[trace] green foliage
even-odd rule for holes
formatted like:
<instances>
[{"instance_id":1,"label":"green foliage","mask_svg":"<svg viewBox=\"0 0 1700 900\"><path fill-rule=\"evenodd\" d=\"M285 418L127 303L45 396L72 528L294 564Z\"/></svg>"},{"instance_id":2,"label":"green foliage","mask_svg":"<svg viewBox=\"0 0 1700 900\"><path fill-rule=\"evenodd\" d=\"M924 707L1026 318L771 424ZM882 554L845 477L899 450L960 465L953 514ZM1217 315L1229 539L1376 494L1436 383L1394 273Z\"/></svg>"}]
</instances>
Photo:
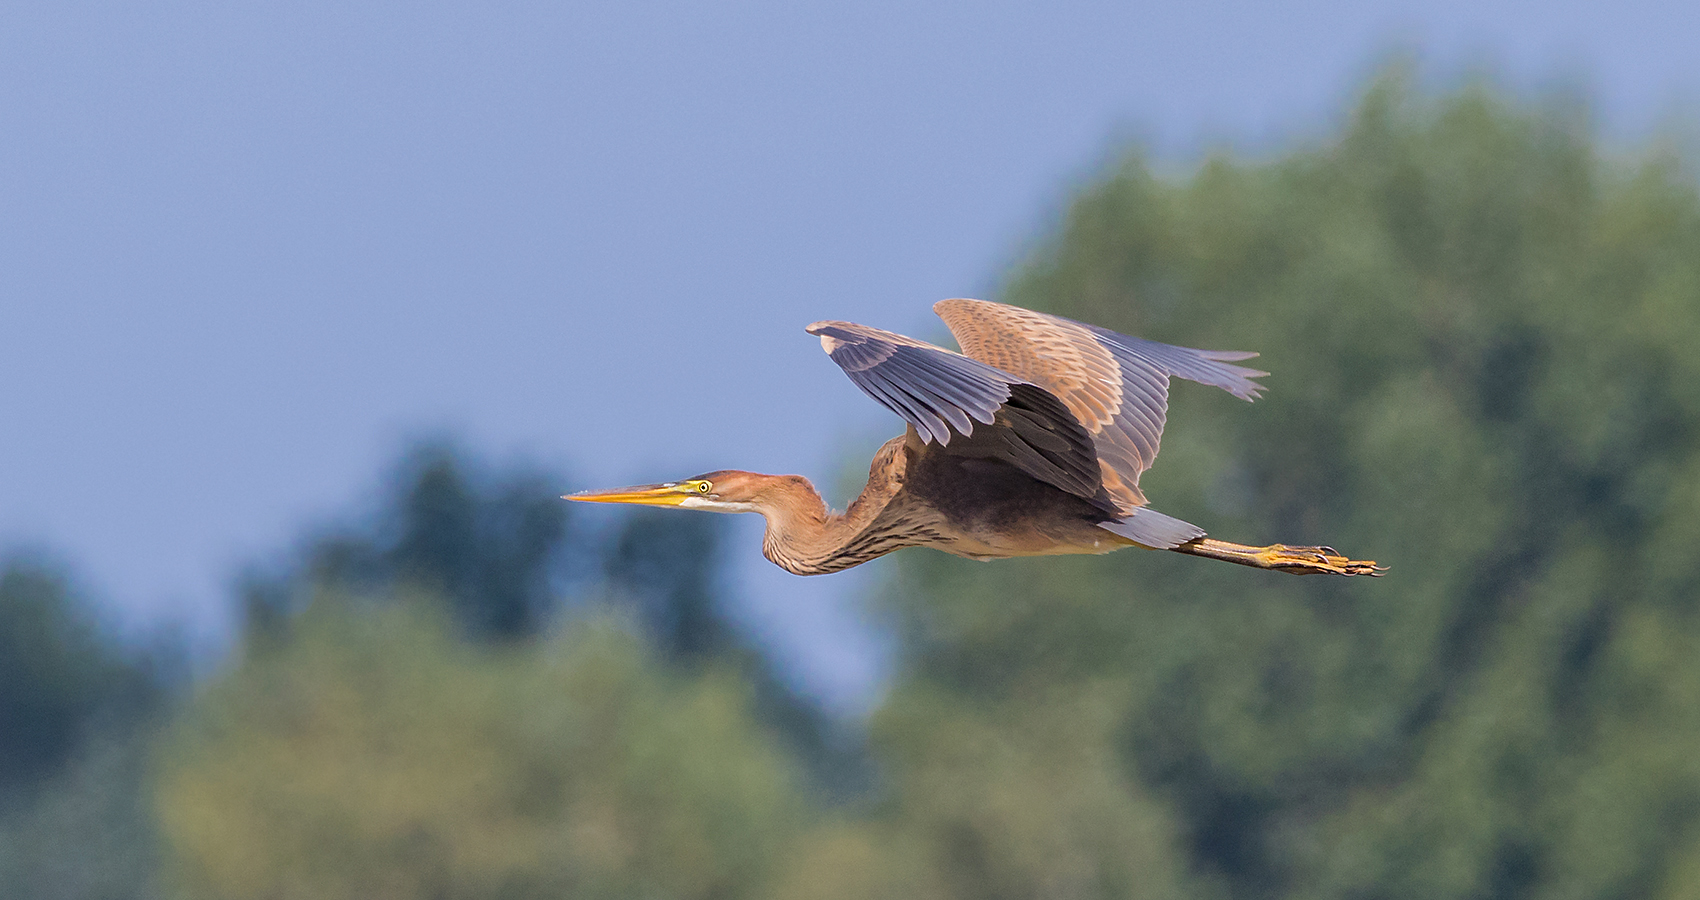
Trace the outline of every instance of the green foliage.
<instances>
[{"instance_id":1,"label":"green foliage","mask_svg":"<svg viewBox=\"0 0 1700 900\"><path fill-rule=\"evenodd\" d=\"M321 585L336 585L364 595L390 594L402 588L443 597L465 635L482 640L511 640L537 635L555 610L555 584L573 565L567 509L547 476L521 468L487 473L477 462L448 443L424 443L407 452L388 486L376 522L319 536L307 545L299 568L274 577L251 576L242 593L248 625L259 637L269 630L287 628L290 614Z\"/></svg>"},{"instance_id":2,"label":"green foliage","mask_svg":"<svg viewBox=\"0 0 1700 900\"><path fill-rule=\"evenodd\" d=\"M147 702L154 686L148 671L97 634L85 610L75 601L63 576L49 568L20 558L0 564L0 806L4 806L7 796L50 773L72 755L79 738L97 716L134 713L134 708Z\"/></svg>"},{"instance_id":3,"label":"green foliage","mask_svg":"<svg viewBox=\"0 0 1700 900\"><path fill-rule=\"evenodd\" d=\"M963 898L1085 897L1153 899L1208 896L1208 886L1189 883L1183 857L1177 853L1174 829L1153 797L1121 772L1112 741L1126 697L1122 685L1097 681L1057 687L1035 681L1016 688L1017 702L988 707L962 702L950 693L916 686L882 715L876 735L889 767L896 804L890 827L922 852L922 861L942 896Z\"/></svg>"},{"instance_id":4,"label":"green foliage","mask_svg":"<svg viewBox=\"0 0 1700 900\"><path fill-rule=\"evenodd\" d=\"M682 660L698 660L722 656L739 648L722 608L720 568L723 557L719 539L724 519L709 515L681 515L676 511L632 510L602 561L608 586L636 610L647 634L665 656Z\"/></svg>"},{"instance_id":5,"label":"green foliage","mask_svg":"<svg viewBox=\"0 0 1700 900\"><path fill-rule=\"evenodd\" d=\"M158 835L149 796L147 759L151 727L114 727L101 728L86 736L60 767L32 787L31 796L0 818L0 896L44 900L151 900L160 896L153 878L158 865Z\"/></svg>"},{"instance_id":6,"label":"green foliage","mask_svg":"<svg viewBox=\"0 0 1700 900\"><path fill-rule=\"evenodd\" d=\"M168 825L173 883L188 896L365 896L752 896L765 882L778 845L799 820L804 784L841 792L857 774L854 752L812 706L793 695L728 623L717 516L632 515L606 540L569 527L551 479L521 471L492 471L444 445L424 445L406 454L371 521L315 537L280 573L245 585L248 627L241 666L190 708L166 752L159 807ZM545 636L543 622L581 619L592 610L563 591L600 598L641 636L623 638L610 626L573 626L563 641ZM266 775L288 758L295 780L279 787Z\"/></svg>"},{"instance_id":7,"label":"green foliage","mask_svg":"<svg viewBox=\"0 0 1700 900\"><path fill-rule=\"evenodd\" d=\"M148 883L155 861L154 832L148 808L140 800L144 778L145 740L164 695L155 660L128 652L97 631L88 608L57 569L19 557L0 565L0 896L62 900L151 896Z\"/></svg>"},{"instance_id":8,"label":"green foliage","mask_svg":"<svg viewBox=\"0 0 1700 900\"><path fill-rule=\"evenodd\" d=\"M1262 351L1270 394L1256 405L1177 381L1163 453L1143 484L1155 507L1235 541L1331 544L1393 566L1384 580L1300 579L1153 552L980 566L934 554L907 555L893 601L914 654L911 673L877 721L886 754L922 758L912 732L949 710L976 723L952 778L980 779L960 795L1025 794L1028 821L1086 816L1046 765L997 767L975 747L1032 747L1048 733L1099 767L1068 782L1148 829L1140 844L1176 850L1146 868L1195 895L1215 885L1237 897L1679 896L1700 886L1700 553L1700 210L1693 179L1667 153L1636 160L1605 158L1574 106L1522 107L1479 85L1428 101L1397 72L1373 85L1336 139L1265 164L1214 157L1183 178L1160 178L1134 157L1078 197L1059 236L1020 273L1003 299L1176 344ZM1001 847L999 826L963 815L952 798L906 789L895 801L905 819L955 818L982 846ZM1104 885L1130 851L1109 841L1077 850ZM1037 896L1034 862L998 881L1014 895ZM1054 716L1089 701L1095 704L1067 729ZM953 875L956 896L990 895ZM1017 867L1011 850L985 858Z\"/></svg>"},{"instance_id":9,"label":"green foliage","mask_svg":"<svg viewBox=\"0 0 1700 900\"><path fill-rule=\"evenodd\" d=\"M834 795L854 791L867 779L858 741L827 720L816 705L796 695L772 670L770 662L730 624L721 536L728 522L720 516L633 509L611 536L598 536L573 528L556 479L524 468L493 468L450 443L420 443L404 453L385 487L374 519L313 537L290 566L270 576L250 576L242 591L250 639L259 642L286 640L296 611L327 585L366 600L426 596L444 599L462 636L482 642L518 642L537 637L566 608L565 594L594 595L629 613L658 657L688 677L704 666L737 669L751 684L757 715L777 729L803 761L813 783Z\"/></svg>"},{"instance_id":10,"label":"green foliage","mask_svg":"<svg viewBox=\"0 0 1700 900\"><path fill-rule=\"evenodd\" d=\"M749 683L754 714L777 733L801 763L814 790L836 802L865 792L871 777L860 736L844 723L830 721L818 706L789 688L758 645L736 630L729 617L723 536L727 520L724 516L641 509L631 511L601 555L602 582L612 604L631 613L657 655L687 677L707 667L735 670Z\"/></svg>"},{"instance_id":11,"label":"green foliage","mask_svg":"<svg viewBox=\"0 0 1700 900\"><path fill-rule=\"evenodd\" d=\"M172 850L172 880L190 898L597 897L709 898L747 896L798 819L790 769L748 718L745 693L735 679L714 673L683 682L659 672L637 641L603 621L576 625L557 641L497 651L462 644L418 602L355 610L334 596L322 594L298 620L291 641L248 656L208 687L182 718L160 759L159 810Z\"/></svg>"}]
</instances>

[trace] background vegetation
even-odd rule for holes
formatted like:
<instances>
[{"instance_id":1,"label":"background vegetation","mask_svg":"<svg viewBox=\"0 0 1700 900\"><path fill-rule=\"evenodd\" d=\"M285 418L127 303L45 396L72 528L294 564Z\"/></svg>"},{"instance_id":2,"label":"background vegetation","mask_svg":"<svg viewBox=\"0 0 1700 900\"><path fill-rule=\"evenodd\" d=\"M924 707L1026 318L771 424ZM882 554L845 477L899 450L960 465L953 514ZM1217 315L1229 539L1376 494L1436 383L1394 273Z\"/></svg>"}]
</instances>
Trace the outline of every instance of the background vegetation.
<instances>
[{"instance_id":1,"label":"background vegetation","mask_svg":"<svg viewBox=\"0 0 1700 900\"><path fill-rule=\"evenodd\" d=\"M543 474L489 472L445 447L422 447L401 464L381 520L308 540L287 566L253 575L239 594L247 628L228 662L201 683L186 684L166 653L132 654L97 635L61 570L18 558L0 576L0 895L39 897L1271 898L1700 897L1700 428L1700 192L1674 151L1606 154L1577 104L1514 101L1481 84L1427 97L1396 71L1370 86L1333 137L1263 162L1216 156L1183 175L1158 174L1135 152L1081 192L1056 233L1020 269L1000 298L1177 344L1264 350L1270 394L1254 406L1180 382L1161 460L1144 485L1157 506L1232 540L1330 543L1394 566L1383 580L1290 578L1154 552L983 565L912 551L880 594L905 647L903 671L858 745L793 696L726 622L714 517L637 516L607 541L577 530Z\"/></svg>"}]
</instances>

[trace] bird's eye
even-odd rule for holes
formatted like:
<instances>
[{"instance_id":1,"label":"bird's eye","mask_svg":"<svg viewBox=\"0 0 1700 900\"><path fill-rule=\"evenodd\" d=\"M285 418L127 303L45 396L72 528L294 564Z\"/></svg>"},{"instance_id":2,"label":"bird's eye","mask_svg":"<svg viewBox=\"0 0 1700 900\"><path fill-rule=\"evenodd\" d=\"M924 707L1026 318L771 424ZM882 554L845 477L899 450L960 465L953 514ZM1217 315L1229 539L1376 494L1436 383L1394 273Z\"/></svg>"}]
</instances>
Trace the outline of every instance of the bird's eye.
<instances>
[{"instance_id":1,"label":"bird's eye","mask_svg":"<svg viewBox=\"0 0 1700 900\"><path fill-rule=\"evenodd\" d=\"M708 494L711 489L711 483L707 481L699 481L697 484L697 491L702 494Z\"/></svg>"}]
</instances>

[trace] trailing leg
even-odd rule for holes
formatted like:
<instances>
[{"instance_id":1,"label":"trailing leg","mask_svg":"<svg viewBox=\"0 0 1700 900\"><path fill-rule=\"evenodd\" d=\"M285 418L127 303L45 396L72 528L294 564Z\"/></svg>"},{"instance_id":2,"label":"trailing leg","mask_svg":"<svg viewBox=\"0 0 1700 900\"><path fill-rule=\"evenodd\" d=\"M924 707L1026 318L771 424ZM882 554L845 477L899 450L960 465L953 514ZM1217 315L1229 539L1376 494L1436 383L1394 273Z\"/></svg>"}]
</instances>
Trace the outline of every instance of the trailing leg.
<instances>
[{"instance_id":1,"label":"trailing leg","mask_svg":"<svg viewBox=\"0 0 1700 900\"><path fill-rule=\"evenodd\" d=\"M1330 547L1312 546L1292 547L1280 544L1261 547L1246 546L1205 537L1199 537L1168 549L1173 551L1257 568L1283 571L1293 574L1324 574L1381 576L1387 569L1373 562L1348 559Z\"/></svg>"}]
</instances>

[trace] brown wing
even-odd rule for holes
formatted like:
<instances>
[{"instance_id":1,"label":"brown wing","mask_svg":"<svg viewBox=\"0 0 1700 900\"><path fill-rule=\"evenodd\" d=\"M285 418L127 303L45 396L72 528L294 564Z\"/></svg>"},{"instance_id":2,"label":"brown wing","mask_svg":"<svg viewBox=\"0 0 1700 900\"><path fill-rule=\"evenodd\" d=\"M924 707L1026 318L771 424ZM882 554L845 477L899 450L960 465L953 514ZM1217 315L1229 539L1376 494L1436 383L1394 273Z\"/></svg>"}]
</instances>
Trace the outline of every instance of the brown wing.
<instances>
[{"instance_id":1,"label":"brown wing","mask_svg":"<svg viewBox=\"0 0 1700 900\"><path fill-rule=\"evenodd\" d=\"M1113 500L1103 493L1099 464L1091 437L1062 401L1045 389L981 361L904 336L848 322L826 321L808 325L807 332L819 336L827 353L864 392L906 420L923 440L960 455L999 459L1013 465L1030 476L1115 511Z\"/></svg>"},{"instance_id":2,"label":"brown wing","mask_svg":"<svg viewBox=\"0 0 1700 900\"><path fill-rule=\"evenodd\" d=\"M1248 352L1196 350L1149 341L1063 318L998 303L967 299L949 299L933 306L961 345L964 354L1045 389L1056 396L1091 434L1101 464L1103 486L1125 512L1146 503L1138 484L1139 475L1154 463L1166 417L1170 375L1222 388L1248 401L1258 397L1262 386L1250 380L1268 373L1228 363L1257 356Z\"/></svg>"}]
</instances>

